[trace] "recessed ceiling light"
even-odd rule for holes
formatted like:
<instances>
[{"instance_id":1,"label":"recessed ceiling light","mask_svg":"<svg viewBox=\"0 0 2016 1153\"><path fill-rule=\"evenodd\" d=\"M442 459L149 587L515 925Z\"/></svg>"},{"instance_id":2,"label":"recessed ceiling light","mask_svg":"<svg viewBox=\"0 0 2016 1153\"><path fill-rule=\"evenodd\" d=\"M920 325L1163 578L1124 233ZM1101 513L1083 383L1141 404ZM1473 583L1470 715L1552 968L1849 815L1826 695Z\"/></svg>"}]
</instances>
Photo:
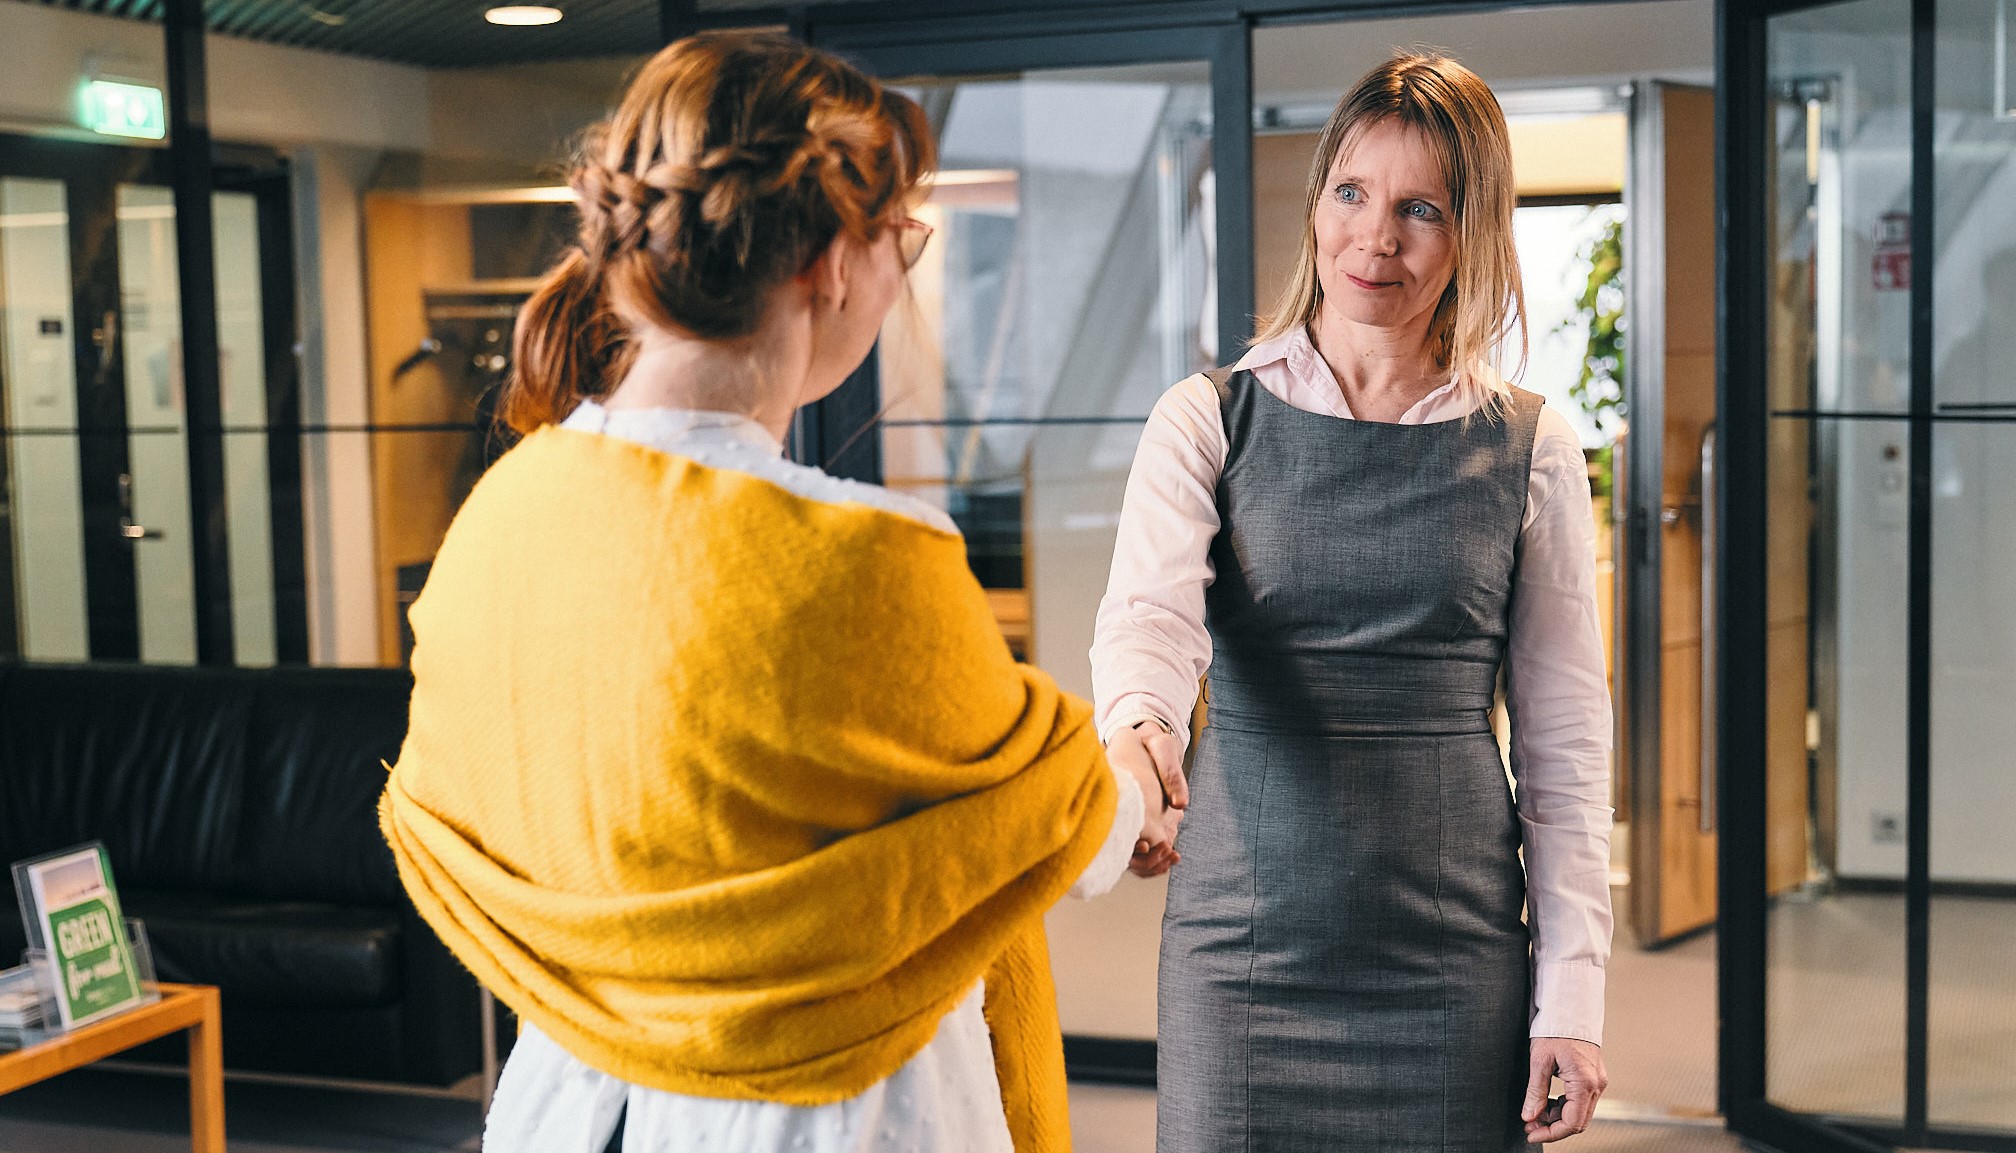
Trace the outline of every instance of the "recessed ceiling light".
<instances>
[{"instance_id":1,"label":"recessed ceiling light","mask_svg":"<svg viewBox=\"0 0 2016 1153\"><path fill-rule=\"evenodd\" d=\"M484 14L487 21L493 24L509 26L536 26L558 23L564 15L560 9L548 6L501 6L488 9Z\"/></svg>"}]
</instances>

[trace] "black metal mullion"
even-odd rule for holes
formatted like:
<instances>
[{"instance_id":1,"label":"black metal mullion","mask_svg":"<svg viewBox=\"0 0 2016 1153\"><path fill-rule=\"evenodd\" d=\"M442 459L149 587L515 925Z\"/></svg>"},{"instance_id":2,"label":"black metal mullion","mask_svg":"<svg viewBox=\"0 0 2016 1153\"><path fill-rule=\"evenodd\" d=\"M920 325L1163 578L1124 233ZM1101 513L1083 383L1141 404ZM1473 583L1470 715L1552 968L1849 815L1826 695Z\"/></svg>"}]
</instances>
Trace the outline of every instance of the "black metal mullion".
<instances>
[{"instance_id":1,"label":"black metal mullion","mask_svg":"<svg viewBox=\"0 0 2016 1153\"><path fill-rule=\"evenodd\" d=\"M279 663L306 663L310 659L305 529L302 437L282 430L300 425L302 415L299 364L295 351L297 332L290 178L284 171L253 182L259 242L266 407L268 479L272 579L274 584L275 656Z\"/></svg>"},{"instance_id":2,"label":"black metal mullion","mask_svg":"<svg viewBox=\"0 0 2016 1153\"><path fill-rule=\"evenodd\" d=\"M1737 1132L1760 1135L1779 1113L1766 1105L1766 1000L1768 793L1766 722L1768 511L1767 269L1769 260L1767 130L1769 108L1766 13L1759 0L1723 0L1717 5L1716 184L1720 218L1717 253L1719 275L1717 385L1722 483L1718 513L1723 539L1717 558L1716 634L1723 657L1716 671L1720 835L1718 842L1720 929L1718 934L1720 1106Z\"/></svg>"},{"instance_id":3,"label":"black metal mullion","mask_svg":"<svg viewBox=\"0 0 2016 1153\"><path fill-rule=\"evenodd\" d=\"M1893 1144L1868 1131L1859 1130L1840 1119L1811 1116L1761 1102L1745 1112L1744 1124L1731 1126L1740 1135L1771 1149L1794 1151L1824 1150L1830 1153L1895 1153Z\"/></svg>"},{"instance_id":4,"label":"black metal mullion","mask_svg":"<svg viewBox=\"0 0 2016 1153\"><path fill-rule=\"evenodd\" d=\"M167 0L163 19L167 62L170 151L178 260L185 415L190 489L197 663L208 666L230 666L235 660L231 597L214 259L213 178L204 37L206 33L202 0Z\"/></svg>"},{"instance_id":5,"label":"black metal mullion","mask_svg":"<svg viewBox=\"0 0 2016 1153\"><path fill-rule=\"evenodd\" d=\"M2016 1153L2016 1136L2007 1131L1929 1126L1921 1133L1913 1136L1900 1127L1862 1124L1850 1124L1850 1128L1887 1148L1908 1146L1915 1149L1966 1151L1970 1153Z\"/></svg>"},{"instance_id":6,"label":"black metal mullion","mask_svg":"<svg viewBox=\"0 0 2016 1153\"><path fill-rule=\"evenodd\" d=\"M1923 1144L1928 1128L1929 957L1930 939L1932 522L1933 424L1934 401L1933 348L1936 177L1934 134L1937 0L1912 0L1912 133L1910 329L1910 389L1907 614L1907 721L1906 1036L1905 1136L1911 1145Z\"/></svg>"},{"instance_id":7,"label":"black metal mullion","mask_svg":"<svg viewBox=\"0 0 2016 1153\"><path fill-rule=\"evenodd\" d=\"M78 164L65 179L72 275L73 361L76 367L77 436L88 655L94 661L136 660L140 655L138 585L133 542L122 535L121 524L128 510L120 482L131 470L128 434L116 196L121 177L114 164Z\"/></svg>"},{"instance_id":8,"label":"black metal mullion","mask_svg":"<svg viewBox=\"0 0 2016 1153\"><path fill-rule=\"evenodd\" d=\"M4 410L0 407L0 659L19 657L21 650L18 620L19 610L13 551L15 532L13 526L13 498L8 478L12 475L8 462L11 434L8 430ZM4 377L4 370L0 370L0 400L4 400L8 383Z\"/></svg>"},{"instance_id":9,"label":"black metal mullion","mask_svg":"<svg viewBox=\"0 0 2016 1153\"><path fill-rule=\"evenodd\" d=\"M1218 360L1229 365L1254 333L1256 302L1253 167L1253 78L1250 23L1242 21L1218 30L1210 59L1213 107L1212 150L1216 213L1215 271L1218 295Z\"/></svg>"}]
</instances>

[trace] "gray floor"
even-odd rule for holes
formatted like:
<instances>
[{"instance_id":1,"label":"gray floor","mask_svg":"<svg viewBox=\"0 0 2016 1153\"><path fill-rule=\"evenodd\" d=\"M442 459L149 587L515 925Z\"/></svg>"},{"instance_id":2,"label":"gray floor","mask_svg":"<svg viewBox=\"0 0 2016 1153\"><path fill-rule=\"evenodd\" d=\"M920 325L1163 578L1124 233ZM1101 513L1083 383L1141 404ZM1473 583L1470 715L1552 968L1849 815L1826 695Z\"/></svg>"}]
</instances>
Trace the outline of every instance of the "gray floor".
<instances>
[{"instance_id":1,"label":"gray floor","mask_svg":"<svg viewBox=\"0 0 2016 1153\"><path fill-rule=\"evenodd\" d=\"M1775 1099L1802 1109L1894 1115L1902 1084L1903 991L1901 898L1846 894L1815 902L1783 902L1772 915L1770 995L1773 1011L1770 1075ZM1679 1153L1742 1149L1715 1121L1715 939L1707 934L1659 951L1639 950L1622 929L1610 970L1606 1057L1612 1085L1595 1128L1556 1147L1579 1153ZM2016 988L2007 969L2016 952L2016 906L2006 902L1940 897L1933 914L1933 1113L1937 1123L2016 1126ZM478 1147L480 1109L473 1097L441 1099L233 1081L227 1088L227 1120L233 1153L473 1153ZM180 1153L187 1149L186 1085L170 1076L84 1070L0 1099L0 1153ZM1150 1153L1154 1139L1154 1097L1151 1091L1082 1085L1073 1088L1073 1122L1079 1153Z\"/></svg>"},{"instance_id":2,"label":"gray floor","mask_svg":"<svg viewBox=\"0 0 2016 1153\"><path fill-rule=\"evenodd\" d=\"M1767 1080L1772 1100L1795 1110L1896 1121L1903 1110L1906 990L1903 899L1896 895L1841 893L1814 900L1786 899L1772 908L1767 958L1769 1025ZM2016 904L2007 900L1944 896L1933 898L1930 959L1932 983L1928 1053L1931 1121L1940 1126L2016 1130L2016 984L2009 971L2016 954ZM1659 951L1639 950L1621 925L1610 971L1605 1053L1615 1101L1691 1116L1713 1113L1715 1098L1715 937L1707 933Z\"/></svg>"},{"instance_id":3,"label":"gray floor","mask_svg":"<svg viewBox=\"0 0 2016 1153\"><path fill-rule=\"evenodd\" d=\"M1716 938L1707 932L1658 951L1642 951L1631 938L1628 926L1620 923L1608 972L1604 1056L1610 1078L1609 1099L1643 1110L1659 1110L1690 1117L1710 1116L1716 1112Z\"/></svg>"},{"instance_id":4,"label":"gray floor","mask_svg":"<svg viewBox=\"0 0 2016 1153\"><path fill-rule=\"evenodd\" d=\"M1152 1153L1154 1146L1154 1096L1151 1090L1076 1085L1072 1098L1074 1143L1077 1153ZM1746 1147L1716 1124L1671 1125L1605 1120L1599 1114L1599 1121L1584 1133L1551 1146L1568 1153L1733 1153Z\"/></svg>"},{"instance_id":5,"label":"gray floor","mask_svg":"<svg viewBox=\"0 0 2016 1153\"><path fill-rule=\"evenodd\" d=\"M233 1083L226 1103L231 1151L239 1153L472 1153L479 1149L476 1103ZM12 1153L187 1153L184 1083L168 1077L86 1071L19 1093L0 1106L0 1149ZM1152 1153L1154 1146L1154 1094L1150 1090L1078 1085L1071 1096L1076 1153ZM1719 1153L1745 1147L1715 1125L1677 1126L1602 1120L1588 1132L1556 1146L1574 1153ZM73 1123L80 1115L103 1119L99 1125Z\"/></svg>"}]
</instances>

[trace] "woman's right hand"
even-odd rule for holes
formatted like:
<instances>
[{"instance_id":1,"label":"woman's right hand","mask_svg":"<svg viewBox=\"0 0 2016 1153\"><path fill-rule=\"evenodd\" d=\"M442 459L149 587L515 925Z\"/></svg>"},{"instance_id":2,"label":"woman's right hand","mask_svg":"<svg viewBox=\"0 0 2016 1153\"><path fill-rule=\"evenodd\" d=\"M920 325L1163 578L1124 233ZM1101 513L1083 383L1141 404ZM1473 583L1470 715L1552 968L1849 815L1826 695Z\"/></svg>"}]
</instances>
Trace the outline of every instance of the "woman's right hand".
<instances>
[{"instance_id":1,"label":"woman's right hand","mask_svg":"<svg viewBox=\"0 0 2016 1153\"><path fill-rule=\"evenodd\" d=\"M1129 868L1139 876L1152 877L1166 872L1181 859L1173 844L1188 800L1187 784L1182 771L1182 749L1177 739L1150 721L1116 732L1107 750L1111 762L1133 774L1145 800L1143 827Z\"/></svg>"}]
</instances>

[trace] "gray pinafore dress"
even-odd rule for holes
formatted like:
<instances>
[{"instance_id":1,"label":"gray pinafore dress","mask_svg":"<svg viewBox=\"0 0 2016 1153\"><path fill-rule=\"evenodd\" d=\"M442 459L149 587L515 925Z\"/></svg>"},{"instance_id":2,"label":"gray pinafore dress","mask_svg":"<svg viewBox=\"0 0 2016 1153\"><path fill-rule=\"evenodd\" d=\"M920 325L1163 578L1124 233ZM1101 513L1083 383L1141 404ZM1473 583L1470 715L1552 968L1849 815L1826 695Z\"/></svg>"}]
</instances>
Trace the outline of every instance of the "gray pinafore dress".
<instances>
[{"instance_id":1,"label":"gray pinafore dress","mask_svg":"<svg viewBox=\"0 0 2016 1153\"><path fill-rule=\"evenodd\" d=\"M1512 578L1541 398L1521 390L1501 415L1406 427L1303 412L1272 395L1247 371L1218 371L1216 383L1227 440L1205 617L1213 643L1208 724L1198 746L1165 915L1159 981L1158 1150L1162 1153L1437 1153L1526 1149L1519 1109L1525 1087L1530 969L1518 820L1488 716L1506 640Z\"/></svg>"}]
</instances>

